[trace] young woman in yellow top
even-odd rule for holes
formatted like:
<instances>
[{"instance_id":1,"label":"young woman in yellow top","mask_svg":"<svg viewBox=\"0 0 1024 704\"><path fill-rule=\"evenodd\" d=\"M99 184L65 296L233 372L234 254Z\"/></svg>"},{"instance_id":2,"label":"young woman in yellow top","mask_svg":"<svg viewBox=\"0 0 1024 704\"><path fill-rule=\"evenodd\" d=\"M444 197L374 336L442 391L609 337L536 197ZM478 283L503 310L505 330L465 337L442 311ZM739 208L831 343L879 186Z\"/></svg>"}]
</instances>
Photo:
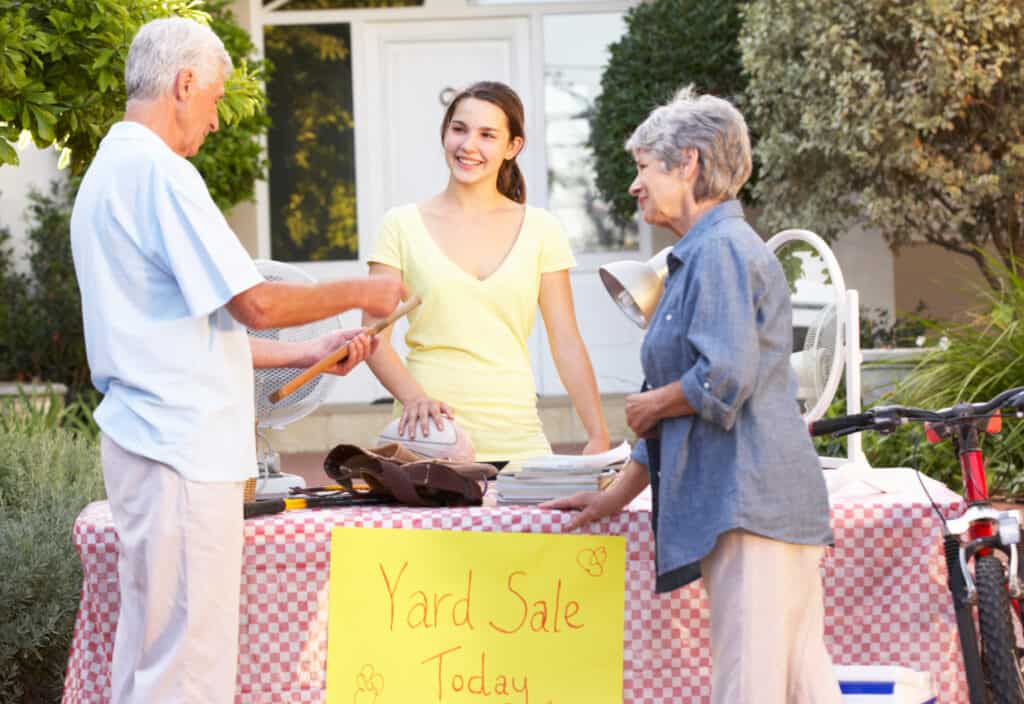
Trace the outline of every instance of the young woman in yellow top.
<instances>
[{"instance_id":1,"label":"young woman in yellow top","mask_svg":"<svg viewBox=\"0 0 1024 704\"><path fill-rule=\"evenodd\" d=\"M370 273L400 276L411 294L420 294L424 303L409 316L408 357L404 365L390 343L389 329L368 364L401 407L400 434L427 433L430 421L442 427L444 418L454 418L469 435L480 461L516 460L551 453L537 412L535 388L527 342L539 303L554 362L589 438L584 453L607 451L609 440L593 370L576 323L568 270L575 263L564 232L550 213L526 205L525 181L515 159L524 146L524 109L514 90L499 82L479 82L460 92L449 105L441 125L441 140L450 175L446 189L424 202L395 208L385 216L370 263Z\"/></svg>"}]
</instances>

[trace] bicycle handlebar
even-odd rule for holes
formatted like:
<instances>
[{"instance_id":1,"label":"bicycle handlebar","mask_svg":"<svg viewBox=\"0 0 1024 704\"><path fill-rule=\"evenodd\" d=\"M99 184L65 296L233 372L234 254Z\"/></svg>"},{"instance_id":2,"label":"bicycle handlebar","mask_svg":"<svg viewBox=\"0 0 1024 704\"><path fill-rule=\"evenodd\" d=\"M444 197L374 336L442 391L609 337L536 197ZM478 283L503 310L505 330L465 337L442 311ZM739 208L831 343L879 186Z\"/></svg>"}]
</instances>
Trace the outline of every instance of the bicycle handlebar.
<instances>
[{"instance_id":1,"label":"bicycle handlebar","mask_svg":"<svg viewBox=\"0 0 1024 704\"><path fill-rule=\"evenodd\" d=\"M846 416L842 416L830 419L820 420L811 424L810 429L812 435L826 435L854 428L860 429L873 426L874 416L872 412L864 413Z\"/></svg>"},{"instance_id":2,"label":"bicycle handlebar","mask_svg":"<svg viewBox=\"0 0 1024 704\"><path fill-rule=\"evenodd\" d=\"M963 403L937 411L897 405L880 406L858 414L837 417L813 422L810 426L811 435L847 434L864 430L877 430L883 432L892 432L903 420L924 421L938 423L948 423L963 422L988 415L998 409L1010 408L1016 411L1024 409L1024 387L1016 387L1003 392L987 402Z\"/></svg>"}]
</instances>

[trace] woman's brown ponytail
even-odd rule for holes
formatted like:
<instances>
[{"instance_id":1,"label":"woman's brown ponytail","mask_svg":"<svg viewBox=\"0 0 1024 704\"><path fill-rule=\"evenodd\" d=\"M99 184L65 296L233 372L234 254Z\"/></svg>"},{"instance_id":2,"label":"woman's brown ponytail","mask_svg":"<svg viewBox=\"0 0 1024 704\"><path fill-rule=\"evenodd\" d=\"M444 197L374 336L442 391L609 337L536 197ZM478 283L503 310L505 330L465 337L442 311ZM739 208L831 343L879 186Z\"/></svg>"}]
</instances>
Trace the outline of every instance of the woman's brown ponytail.
<instances>
[{"instance_id":1,"label":"woman's brown ponytail","mask_svg":"<svg viewBox=\"0 0 1024 704\"><path fill-rule=\"evenodd\" d=\"M473 98L491 103L500 108L507 118L510 139L521 138L525 141L524 123L525 123L524 109L520 98L512 88L502 82L482 81L474 84L459 92L449 103L441 125L441 138L443 143L445 134L454 114L455 108L462 99ZM498 174L497 187L500 193L519 203L526 203L526 186L525 179L514 157L502 163Z\"/></svg>"},{"instance_id":2,"label":"woman's brown ponytail","mask_svg":"<svg viewBox=\"0 0 1024 704\"><path fill-rule=\"evenodd\" d=\"M505 161L500 168L497 181L497 187L500 193L513 200L519 203L526 203L526 186L525 179L519 166L514 158Z\"/></svg>"}]
</instances>

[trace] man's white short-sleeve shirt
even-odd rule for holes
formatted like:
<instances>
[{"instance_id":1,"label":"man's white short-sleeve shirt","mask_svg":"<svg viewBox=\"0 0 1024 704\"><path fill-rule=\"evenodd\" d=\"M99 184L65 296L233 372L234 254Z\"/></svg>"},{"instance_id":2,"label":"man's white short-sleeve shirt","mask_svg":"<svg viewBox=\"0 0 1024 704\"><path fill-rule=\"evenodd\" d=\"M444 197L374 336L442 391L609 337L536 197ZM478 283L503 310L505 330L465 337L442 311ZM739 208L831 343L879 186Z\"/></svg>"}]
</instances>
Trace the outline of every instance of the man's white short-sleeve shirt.
<instances>
[{"instance_id":1,"label":"man's white short-sleeve shirt","mask_svg":"<svg viewBox=\"0 0 1024 704\"><path fill-rule=\"evenodd\" d=\"M211 198L202 177L190 162L174 153L159 136L138 122L121 122L111 127L84 177L75 202L71 222L72 251L82 299L85 337L93 384L105 396L94 417L105 434L126 450L162 462L192 481L239 481L256 474L252 356L245 327L232 317L224 305L234 296L264 280Z\"/></svg>"}]
</instances>

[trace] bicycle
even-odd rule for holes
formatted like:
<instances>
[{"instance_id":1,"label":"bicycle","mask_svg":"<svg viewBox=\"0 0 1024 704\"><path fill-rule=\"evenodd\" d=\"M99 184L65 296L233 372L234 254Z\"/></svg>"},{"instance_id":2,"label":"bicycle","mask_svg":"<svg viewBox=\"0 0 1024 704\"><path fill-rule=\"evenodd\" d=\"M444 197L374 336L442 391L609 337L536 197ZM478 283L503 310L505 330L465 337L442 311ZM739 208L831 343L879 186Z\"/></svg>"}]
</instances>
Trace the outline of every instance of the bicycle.
<instances>
[{"instance_id":1,"label":"bicycle","mask_svg":"<svg viewBox=\"0 0 1024 704\"><path fill-rule=\"evenodd\" d=\"M879 406L862 413L818 421L811 424L810 434L840 436L867 430L889 435L906 422L924 422L928 442L937 443L950 438L961 467L967 508L959 518L946 519L932 502L944 526L944 549L948 574L948 586L952 596L971 704L1024 704L1024 676L1021 669L1021 650L1017 645L1013 622L1014 616L1024 625L1024 592L1022 588L1024 569L1019 556L1022 516L1019 510L997 510L989 501L983 454L981 448L981 435L997 433L1001 428L1003 410L1011 411L1019 418L1024 417L1024 386L1002 392L988 402L958 404L950 408L935 411L896 405ZM1002 551L1007 557L1006 563L995 554ZM978 628L973 615L976 607Z\"/></svg>"}]
</instances>

